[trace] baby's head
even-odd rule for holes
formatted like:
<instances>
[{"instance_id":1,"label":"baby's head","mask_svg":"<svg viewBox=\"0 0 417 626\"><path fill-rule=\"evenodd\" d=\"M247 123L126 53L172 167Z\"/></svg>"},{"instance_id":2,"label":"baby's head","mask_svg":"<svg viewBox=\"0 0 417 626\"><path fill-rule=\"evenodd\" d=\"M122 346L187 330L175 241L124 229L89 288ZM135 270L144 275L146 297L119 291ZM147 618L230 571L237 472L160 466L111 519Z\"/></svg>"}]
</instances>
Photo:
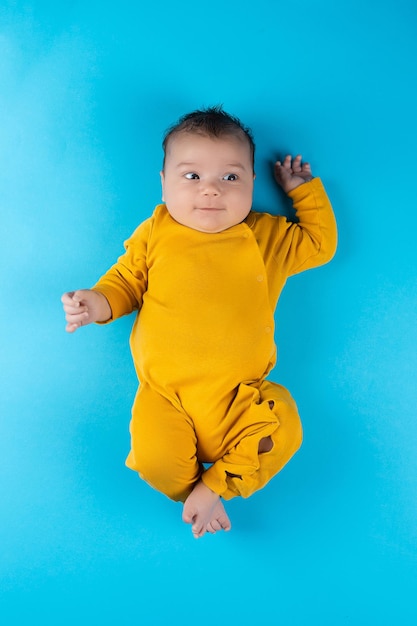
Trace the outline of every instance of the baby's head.
<instances>
[{"instance_id":1,"label":"baby's head","mask_svg":"<svg viewBox=\"0 0 417 626\"><path fill-rule=\"evenodd\" d=\"M225 138L233 136L241 139L244 143L246 142L250 152L252 167L254 171L254 164L255 146L252 133L250 129L242 124L238 118L227 113L223 110L221 106L217 106L194 111L181 117L177 123L169 128L166 132L162 144L164 153L163 170L165 167L165 163L168 150L171 140L181 133L187 133L200 135L212 138Z\"/></svg>"},{"instance_id":2,"label":"baby's head","mask_svg":"<svg viewBox=\"0 0 417 626\"><path fill-rule=\"evenodd\" d=\"M171 216L178 222L193 229L209 233L220 232L240 223L247 217L252 205L254 173L254 157L255 147L251 131L236 118L226 113L219 106L207 109L195 111L182 117L179 122L168 130L163 140L164 160L161 175L164 201Z\"/></svg>"}]
</instances>

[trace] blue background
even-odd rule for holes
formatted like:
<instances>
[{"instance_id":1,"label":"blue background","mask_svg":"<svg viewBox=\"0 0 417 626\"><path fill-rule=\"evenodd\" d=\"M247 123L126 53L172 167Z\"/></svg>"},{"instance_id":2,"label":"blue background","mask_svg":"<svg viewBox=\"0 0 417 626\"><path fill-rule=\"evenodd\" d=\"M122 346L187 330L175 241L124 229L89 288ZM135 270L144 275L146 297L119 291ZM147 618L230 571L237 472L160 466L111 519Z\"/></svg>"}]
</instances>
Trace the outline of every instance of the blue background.
<instances>
[{"instance_id":1,"label":"blue background","mask_svg":"<svg viewBox=\"0 0 417 626\"><path fill-rule=\"evenodd\" d=\"M415 1L307 1L171 2L2 0L0 7L0 166L1 344L0 463L0 616L4 624L165 624L191 620L204 626L218 620L245 626L257 621L284 625L415 624L417 572L416 213L417 10ZM150 489L123 465L129 447L128 424L136 383L127 343L132 317L106 327L92 327L67 336L59 297L63 291L90 286L122 251L122 242L160 199L161 136L165 128L190 109L220 103L254 129L257 146L256 209L285 213L289 206L271 180L271 162L281 154L301 152L325 182L339 222L340 245L332 264L290 279L276 313L280 359L272 378L289 387L298 402L306 437L301 451L271 484L250 499L230 502L233 531L195 541L180 519L181 507Z\"/></svg>"}]
</instances>

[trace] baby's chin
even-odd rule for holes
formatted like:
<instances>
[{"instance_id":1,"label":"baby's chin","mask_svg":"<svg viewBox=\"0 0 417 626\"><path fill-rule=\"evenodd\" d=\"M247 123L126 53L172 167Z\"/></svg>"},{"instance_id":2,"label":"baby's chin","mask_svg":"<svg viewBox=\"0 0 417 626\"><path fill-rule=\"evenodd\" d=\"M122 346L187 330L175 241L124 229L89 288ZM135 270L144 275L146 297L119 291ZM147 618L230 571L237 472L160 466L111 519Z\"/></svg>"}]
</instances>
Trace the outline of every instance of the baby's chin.
<instances>
[{"instance_id":1,"label":"baby's chin","mask_svg":"<svg viewBox=\"0 0 417 626\"><path fill-rule=\"evenodd\" d=\"M196 210L196 212L189 217L174 215L168 210L172 218L172 219L181 225L196 231L208 234L218 234L240 224L245 220L247 216L238 220L234 220L221 211L216 212Z\"/></svg>"}]
</instances>

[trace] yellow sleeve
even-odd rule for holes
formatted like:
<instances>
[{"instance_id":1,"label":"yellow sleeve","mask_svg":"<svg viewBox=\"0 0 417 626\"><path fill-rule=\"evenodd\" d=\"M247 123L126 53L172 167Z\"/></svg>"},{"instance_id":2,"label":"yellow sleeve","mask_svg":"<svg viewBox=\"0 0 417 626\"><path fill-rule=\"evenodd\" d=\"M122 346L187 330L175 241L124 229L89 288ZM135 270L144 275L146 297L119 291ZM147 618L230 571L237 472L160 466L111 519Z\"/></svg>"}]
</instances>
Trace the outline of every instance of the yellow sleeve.
<instances>
[{"instance_id":1,"label":"yellow sleeve","mask_svg":"<svg viewBox=\"0 0 417 626\"><path fill-rule=\"evenodd\" d=\"M315 178L311 181L301 185L288 194L292 200L298 221L296 223L286 222L285 227L279 238L279 248L276 255L285 268L288 276L325 264L333 258L337 245L337 229L336 222L332 207L320 178Z\"/></svg>"},{"instance_id":2,"label":"yellow sleeve","mask_svg":"<svg viewBox=\"0 0 417 626\"><path fill-rule=\"evenodd\" d=\"M126 252L116 262L99 280L92 289L98 291L107 298L112 311L112 316L109 322L140 308L142 304L142 299L147 287L148 272L147 261L147 251L149 235L152 227L153 218L149 218L139 226L133 234L124 244Z\"/></svg>"}]
</instances>

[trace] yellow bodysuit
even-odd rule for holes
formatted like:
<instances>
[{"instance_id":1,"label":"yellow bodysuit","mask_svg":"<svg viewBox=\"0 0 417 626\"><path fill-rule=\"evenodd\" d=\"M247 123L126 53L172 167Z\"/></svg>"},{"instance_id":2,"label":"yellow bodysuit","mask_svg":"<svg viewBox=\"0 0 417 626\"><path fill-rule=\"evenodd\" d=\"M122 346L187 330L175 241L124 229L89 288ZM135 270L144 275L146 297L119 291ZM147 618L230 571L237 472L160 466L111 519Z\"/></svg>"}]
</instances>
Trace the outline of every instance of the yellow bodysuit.
<instances>
[{"instance_id":1,"label":"yellow bodysuit","mask_svg":"<svg viewBox=\"0 0 417 626\"><path fill-rule=\"evenodd\" d=\"M277 360L274 339L274 311L283 286L289 276L325 263L332 258L336 247L336 224L331 206L320 180L316 178L290 192L299 223L289 222L285 217L251 212L244 222L219 233L204 233L176 223L163 204L158 205L150 218L140 225L125 245L126 252L93 288L106 295L112 311L112 320L136 310L138 314L131 335L131 351L140 383L132 411L130 452L126 463L151 485L174 500L185 500L199 478L212 490L227 500L238 495L247 497L260 488L285 465L301 444L302 432L296 405L286 389L265 379ZM258 454L259 441L269 435L274 443L271 451Z\"/></svg>"}]
</instances>

